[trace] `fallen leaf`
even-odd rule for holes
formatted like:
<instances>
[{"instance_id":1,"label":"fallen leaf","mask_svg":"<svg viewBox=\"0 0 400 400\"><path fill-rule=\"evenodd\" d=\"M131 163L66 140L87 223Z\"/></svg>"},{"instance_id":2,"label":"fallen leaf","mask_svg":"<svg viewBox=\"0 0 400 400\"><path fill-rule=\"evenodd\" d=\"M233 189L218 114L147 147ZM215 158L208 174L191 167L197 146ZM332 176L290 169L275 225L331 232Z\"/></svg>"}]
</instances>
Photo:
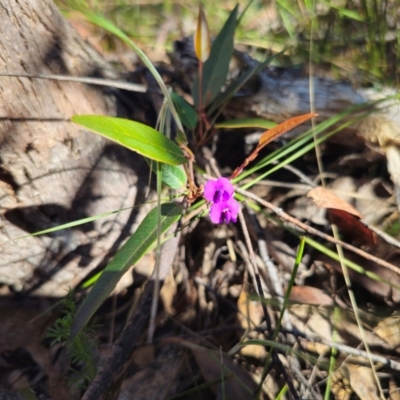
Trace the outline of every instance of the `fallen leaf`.
<instances>
[{"instance_id":1,"label":"fallen leaf","mask_svg":"<svg viewBox=\"0 0 400 400\"><path fill-rule=\"evenodd\" d=\"M261 322L263 318L263 313L262 308L260 303L255 301L250 300L247 292L242 291L239 296L237 304L238 308L237 318L240 324L243 329L253 329L258 326ZM262 359L266 357L267 353L265 347L259 345L249 344L240 348L240 353L245 356L249 356L258 359Z\"/></svg>"},{"instance_id":2,"label":"fallen leaf","mask_svg":"<svg viewBox=\"0 0 400 400\"><path fill-rule=\"evenodd\" d=\"M238 176L248 164L256 158L261 150L268 144L283 134L303 123L312 118L318 116L318 114L314 113L307 114L291 118L272 128L264 132L260 137L259 142L257 146L254 150L245 160L238 168L237 167L229 178L232 179Z\"/></svg>"},{"instance_id":3,"label":"fallen leaf","mask_svg":"<svg viewBox=\"0 0 400 400\"><path fill-rule=\"evenodd\" d=\"M337 196L331 191L323 187L316 187L308 192L307 197L311 197L314 201L317 206L321 208L335 209L347 212L361 219L362 217L360 213L352 206L348 203Z\"/></svg>"},{"instance_id":4,"label":"fallen leaf","mask_svg":"<svg viewBox=\"0 0 400 400\"><path fill-rule=\"evenodd\" d=\"M379 400L379 397L377 393L377 386L371 369L372 368L358 365L350 364L347 367L349 373L349 377L350 385L353 390L358 396L360 399L367 400Z\"/></svg>"},{"instance_id":5,"label":"fallen leaf","mask_svg":"<svg viewBox=\"0 0 400 400\"><path fill-rule=\"evenodd\" d=\"M308 286L293 286L289 296L290 301L304 304L308 304L320 306L333 306L334 302L332 298L320 289Z\"/></svg>"},{"instance_id":6,"label":"fallen leaf","mask_svg":"<svg viewBox=\"0 0 400 400\"><path fill-rule=\"evenodd\" d=\"M344 234L353 239L357 242L361 244L365 244L371 246L375 246L377 243L376 235L369 229L359 221L356 216L349 214L343 210L332 209L327 211L328 212L331 223L337 225Z\"/></svg>"},{"instance_id":7,"label":"fallen leaf","mask_svg":"<svg viewBox=\"0 0 400 400\"><path fill-rule=\"evenodd\" d=\"M375 334L377 335L390 345L394 349L397 351L400 346L400 318L399 314L394 316L391 316L380 321L377 326L374 330Z\"/></svg>"},{"instance_id":8,"label":"fallen leaf","mask_svg":"<svg viewBox=\"0 0 400 400\"><path fill-rule=\"evenodd\" d=\"M307 197L311 197L316 205L321 208L327 208L331 223L337 225L343 233L360 243L372 246L377 244L376 236L373 232L360 222L362 216L355 208L345 201L337 196L331 190L321 187L316 187L307 194Z\"/></svg>"}]
</instances>

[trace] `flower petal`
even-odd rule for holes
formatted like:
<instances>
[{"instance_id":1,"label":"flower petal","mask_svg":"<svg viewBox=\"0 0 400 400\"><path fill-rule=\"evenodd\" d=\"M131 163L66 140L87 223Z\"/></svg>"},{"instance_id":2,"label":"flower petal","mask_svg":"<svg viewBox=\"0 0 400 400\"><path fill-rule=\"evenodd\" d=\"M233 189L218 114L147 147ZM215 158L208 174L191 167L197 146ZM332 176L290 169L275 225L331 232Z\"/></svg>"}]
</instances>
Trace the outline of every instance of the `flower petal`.
<instances>
[{"instance_id":1,"label":"flower petal","mask_svg":"<svg viewBox=\"0 0 400 400\"><path fill-rule=\"evenodd\" d=\"M208 180L210 181L207 181L204 187L204 198L209 201L212 202L214 197L214 195L217 189L217 181L212 180Z\"/></svg>"},{"instance_id":2,"label":"flower petal","mask_svg":"<svg viewBox=\"0 0 400 400\"><path fill-rule=\"evenodd\" d=\"M231 198L227 203L227 205L230 211L230 220L235 223L237 222L237 218L240 208L240 204L233 198Z\"/></svg>"},{"instance_id":3,"label":"flower petal","mask_svg":"<svg viewBox=\"0 0 400 400\"><path fill-rule=\"evenodd\" d=\"M209 215L211 220L214 224L219 224L223 222L221 216L222 218L222 211L223 209L221 207L222 203L215 203L217 204L212 204Z\"/></svg>"},{"instance_id":4,"label":"flower petal","mask_svg":"<svg viewBox=\"0 0 400 400\"><path fill-rule=\"evenodd\" d=\"M236 222L238 213L240 209L239 203L235 199L231 198L225 202L213 203L210 209L210 218L213 223L218 224L223 223Z\"/></svg>"},{"instance_id":5,"label":"flower petal","mask_svg":"<svg viewBox=\"0 0 400 400\"><path fill-rule=\"evenodd\" d=\"M221 177L214 181L210 180L206 182L204 189L204 195L205 199L211 202L216 203L227 201L231 198L234 192L234 188L230 181L226 178Z\"/></svg>"}]
</instances>

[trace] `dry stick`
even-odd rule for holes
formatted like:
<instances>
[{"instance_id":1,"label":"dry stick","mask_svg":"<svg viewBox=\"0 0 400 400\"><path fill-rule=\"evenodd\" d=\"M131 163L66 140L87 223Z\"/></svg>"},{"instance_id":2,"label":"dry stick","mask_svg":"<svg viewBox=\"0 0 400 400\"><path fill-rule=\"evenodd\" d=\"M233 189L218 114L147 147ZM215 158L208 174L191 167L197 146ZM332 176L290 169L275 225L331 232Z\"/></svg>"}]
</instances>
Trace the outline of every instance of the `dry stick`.
<instances>
[{"instance_id":1,"label":"dry stick","mask_svg":"<svg viewBox=\"0 0 400 400\"><path fill-rule=\"evenodd\" d=\"M247 247L249 254L249 261L253 269L253 273L255 278L256 284L256 289L258 293L261 303L267 328L268 336L270 339L272 336L272 327L271 320L266 307L266 303L264 295L260 276L253 249L250 238L241 208L239 210L239 220L241 224Z\"/></svg>"},{"instance_id":2,"label":"dry stick","mask_svg":"<svg viewBox=\"0 0 400 400\"><path fill-rule=\"evenodd\" d=\"M112 347L110 355L101 367L82 398L82 400L104 400L113 382L123 373L126 364L139 340L145 331L149 320L155 276L154 270L152 276L146 284L136 309L130 320L123 330L119 337ZM162 255L159 270L160 288L167 277L174 258L180 237L179 231L178 233L162 245L161 252ZM178 224L174 224L168 232L174 232Z\"/></svg>"},{"instance_id":3,"label":"dry stick","mask_svg":"<svg viewBox=\"0 0 400 400\"><path fill-rule=\"evenodd\" d=\"M299 381L305 386L308 391L310 391L313 397L311 397L315 400L323 400L322 396L313 389L313 388L307 380L303 375L301 371L298 367L292 366L293 371Z\"/></svg>"},{"instance_id":4,"label":"dry stick","mask_svg":"<svg viewBox=\"0 0 400 400\"><path fill-rule=\"evenodd\" d=\"M281 219L294 225L297 229L300 228L301 230L313 235L318 236L332 243L339 245L348 250L358 255L394 272L400 276L400 269L394 265L383 260L364 251L322 232L303 223L286 213L281 209L253 194L252 193L236 187L234 191L255 201L276 214Z\"/></svg>"},{"instance_id":5,"label":"dry stick","mask_svg":"<svg viewBox=\"0 0 400 400\"><path fill-rule=\"evenodd\" d=\"M270 317L267 310L265 298L263 292L260 276L253 249L250 238L245 221L241 208L239 208L239 218L242 228L246 243L249 253L249 261L253 268L254 275L256 280L256 284L257 290L259 296L263 311L265 320L267 325L267 334L268 339L272 339L272 330ZM300 399L293 384L291 377L290 377L274 349L271 349L272 355L272 359L280 373L282 374L289 389L292 395L296 399ZM257 393L259 393L262 386L263 382L266 377L265 372L260 382L260 388L258 388Z\"/></svg>"},{"instance_id":6,"label":"dry stick","mask_svg":"<svg viewBox=\"0 0 400 400\"><path fill-rule=\"evenodd\" d=\"M350 346L325 339L324 337L309 333L301 332L296 329L289 331L283 329L282 332L291 334L294 337L298 338L301 345L305 348L307 348L307 343L317 343L325 345L330 348L336 349L340 352L345 354L352 355L374 361L374 362L383 364L384 366L396 371L400 371L400 362L395 361L386 357L374 354L370 354L370 358L366 351L351 347ZM257 328L256 331L264 334L264 330L261 328ZM292 339L289 343L294 344L299 342ZM386 347L383 349L388 350Z\"/></svg>"},{"instance_id":7,"label":"dry stick","mask_svg":"<svg viewBox=\"0 0 400 400\"><path fill-rule=\"evenodd\" d=\"M292 334L299 337L301 343L305 341L308 342L320 343L325 345L331 348L335 348L342 353L355 356L364 358L370 360L369 359L377 363L381 363L385 366L391 369L396 371L400 371L400 363L385 357L373 354L371 352L370 356L366 351L358 349L342 344L328 340L322 337L311 337L307 334L301 333L299 336L298 332L293 331Z\"/></svg>"},{"instance_id":8,"label":"dry stick","mask_svg":"<svg viewBox=\"0 0 400 400\"><path fill-rule=\"evenodd\" d=\"M360 219L359 221L366 227L372 231L377 235L387 242L389 244L398 248L400 248L400 242L393 237L387 234L381 230L368 224L364 220Z\"/></svg>"},{"instance_id":9,"label":"dry stick","mask_svg":"<svg viewBox=\"0 0 400 400\"><path fill-rule=\"evenodd\" d=\"M267 244L264 236L264 232L253 210L248 207L247 211L250 216L252 220L257 240L260 256L266 268L276 296L281 306L283 305L283 299L284 295L283 288L283 284L279 278L277 268L269 256L268 251ZM292 329L292 325L290 321L289 316L288 310L286 310L283 317L284 321L284 325L286 329L290 330Z\"/></svg>"},{"instance_id":10,"label":"dry stick","mask_svg":"<svg viewBox=\"0 0 400 400\"><path fill-rule=\"evenodd\" d=\"M107 79L86 77L80 77L61 75L28 74L24 73L14 73L0 72L0 77L18 77L38 79L51 80L81 83L113 87L129 91L140 92L146 92L147 88L145 85L126 82L118 80Z\"/></svg>"}]
</instances>

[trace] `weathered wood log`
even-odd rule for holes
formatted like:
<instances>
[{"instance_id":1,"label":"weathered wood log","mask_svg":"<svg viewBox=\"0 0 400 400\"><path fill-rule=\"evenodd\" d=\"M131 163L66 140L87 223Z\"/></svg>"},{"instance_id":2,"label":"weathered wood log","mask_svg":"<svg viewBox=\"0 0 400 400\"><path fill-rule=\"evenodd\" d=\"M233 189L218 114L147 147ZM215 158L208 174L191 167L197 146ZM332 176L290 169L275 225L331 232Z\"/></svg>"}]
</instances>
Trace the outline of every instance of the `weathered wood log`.
<instances>
[{"instance_id":1,"label":"weathered wood log","mask_svg":"<svg viewBox=\"0 0 400 400\"><path fill-rule=\"evenodd\" d=\"M141 159L134 154L94 134L87 132L71 123L68 119L75 114L125 115L116 91L78 83L0 76L0 185L1 203L0 238L1 248L0 271L0 286L5 294L9 286L15 292L27 292L45 296L64 296L68 288L74 287L89 271L106 262L130 232L139 214L138 210L129 210L68 230L59 231L42 236L13 240L24 235L97 214L132 206L138 198L143 201L148 172ZM77 33L64 19L50 0L3 0L0 9L0 72L31 74L53 74L115 78L112 69L93 48L81 39Z\"/></svg>"}]
</instances>

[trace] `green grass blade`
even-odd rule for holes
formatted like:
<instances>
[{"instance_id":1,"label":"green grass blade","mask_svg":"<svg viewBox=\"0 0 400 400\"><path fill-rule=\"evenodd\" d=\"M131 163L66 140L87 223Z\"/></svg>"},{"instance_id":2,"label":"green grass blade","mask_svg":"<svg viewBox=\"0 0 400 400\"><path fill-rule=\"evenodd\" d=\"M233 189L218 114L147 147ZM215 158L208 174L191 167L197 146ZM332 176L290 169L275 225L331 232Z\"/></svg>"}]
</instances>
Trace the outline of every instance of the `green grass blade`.
<instances>
[{"instance_id":1,"label":"green grass blade","mask_svg":"<svg viewBox=\"0 0 400 400\"><path fill-rule=\"evenodd\" d=\"M246 189L255 183L263 179L268 175L301 156L315 147L313 140L313 134L318 135L330 127L338 123L344 119L355 113L357 116L350 120L346 120L343 124L321 137L317 137L317 143L320 143L328 138L337 132L366 117L376 110L370 108L390 99L387 99L353 106L322 122L315 127L314 131L308 130L295 138L286 145L276 150L266 157L258 162L254 167L244 170L240 176L232 181L235 183L239 181L259 170L293 152L292 156L262 175L257 177L254 181L249 183L241 188ZM293 153L298 149L297 153ZM364 112L360 114L363 110Z\"/></svg>"},{"instance_id":2,"label":"green grass blade","mask_svg":"<svg viewBox=\"0 0 400 400\"><path fill-rule=\"evenodd\" d=\"M278 125L277 123L263 119L259 118L241 118L239 119L229 120L218 123L215 126L215 128L220 129L222 128L227 129L232 129L253 128L270 129Z\"/></svg>"},{"instance_id":3,"label":"green grass blade","mask_svg":"<svg viewBox=\"0 0 400 400\"><path fill-rule=\"evenodd\" d=\"M144 219L133 235L121 248L107 266L78 310L73 324L71 330L71 336L68 342L72 342L81 329L85 326L96 311L114 288L122 276L128 269L132 265L138 262L157 240L157 208L154 208ZM166 203L161 206L160 232L163 233L174 223L180 218L182 210L181 206L171 203Z\"/></svg>"},{"instance_id":4,"label":"green grass blade","mask_svg":"<svg viewBox=\"0 0 400 400\"><path fill-rule=\"evenodd\" d=\"M173 103L168 90L160 75L149 59L141 49L122 31L102 15L95 14L82 6L76 8L84 14L87 19L94 24L113 34L134 50L149 70L157 82L167 101L172 115L177 125L178 130L183 132L184 130L178 114Z\"/></svg>"},{"instance_id":5,"label":"green grass blade","mask_svg":"<svg viewBox=\"0 0 400 400\"><path fill-rule=\"evenodd\" d=\"M183 164L187 161L183 154L182 150L172 141L154 129L141 123L120 118L91 115L79 115L72 117L72 121L103 136L120 144L144 156L154 160L168 164L175 165Z\"/></svg>"}]
</instances>

